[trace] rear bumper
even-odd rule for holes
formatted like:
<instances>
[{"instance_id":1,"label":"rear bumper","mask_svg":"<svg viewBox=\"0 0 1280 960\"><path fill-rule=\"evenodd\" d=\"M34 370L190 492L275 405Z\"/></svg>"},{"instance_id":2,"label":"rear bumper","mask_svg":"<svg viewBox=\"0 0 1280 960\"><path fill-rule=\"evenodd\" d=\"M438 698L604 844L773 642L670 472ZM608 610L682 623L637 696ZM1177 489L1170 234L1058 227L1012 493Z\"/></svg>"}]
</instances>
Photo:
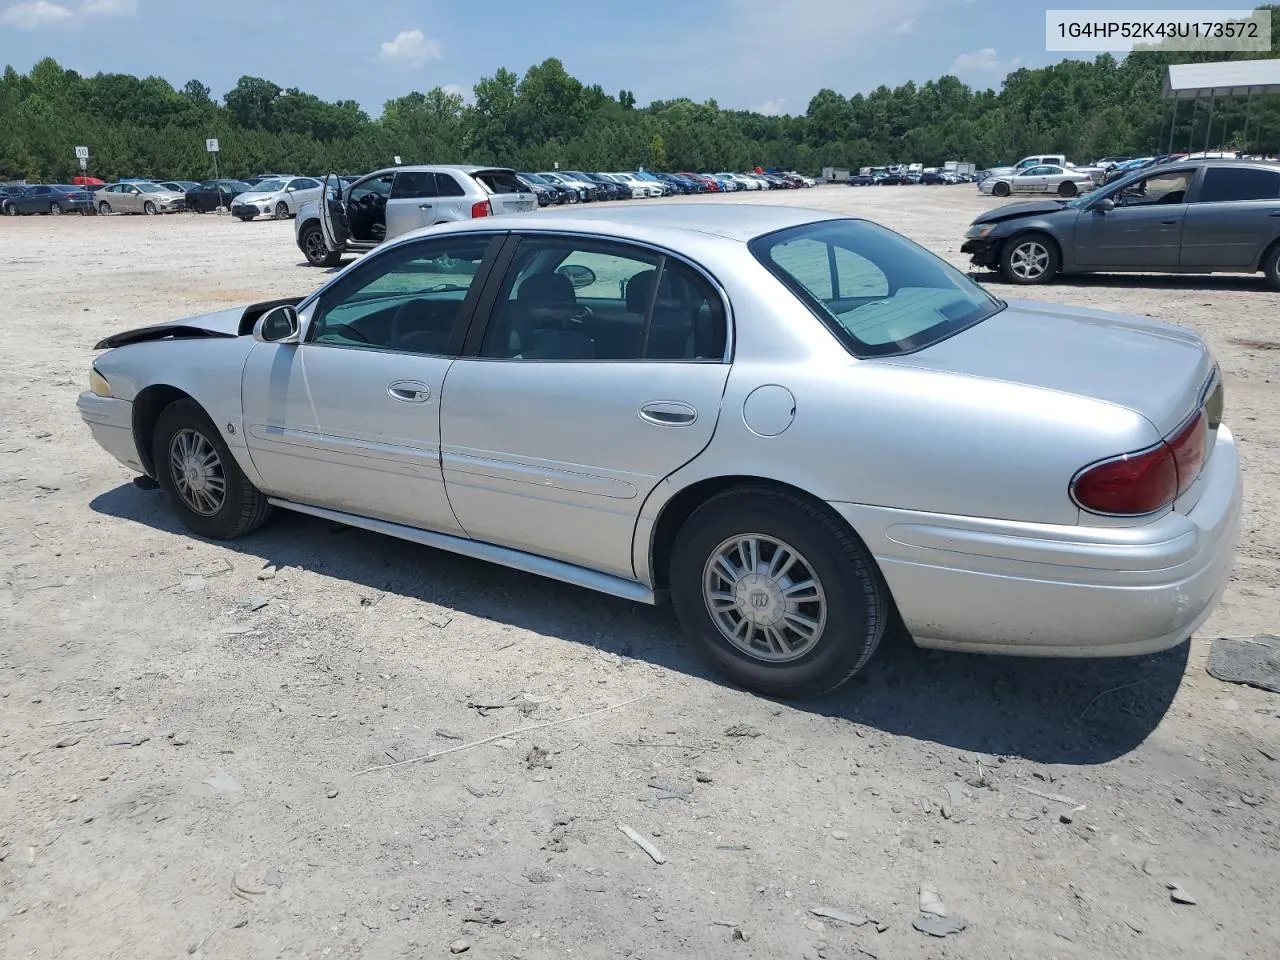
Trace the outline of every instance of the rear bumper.
<instances>
[{"instance_id":1,"label":"rear bumper","mask_svg":"<svg viewBox=\"0 0 1280 960\"><path fill-rule=\"evenodd\" d=\"M85 391L80 394L77 401L77 409L96 442L123 465L139 473L146 472L139 456L133 433L132 418L132 403L120 399L104 397Z\"/></svg>"},{"instance_id":2,"label":"rear bumper","mask_svg":"<svg viewBox=\"0 0 1280 960\"><path fill-rule=\"evenodd\" d=\"M1205 490L1189 514L1172 513L1137 527L1095 527L1034 524L920 513L848 504L832 504L862 536L877 559L907 627L919 646L966 652L1035 656L1098 657L1148 654L1175 646L1189 637L1211 614L1224 590L1232 569L1241 516L1242 491L1237 450L1231 432L1222 426L1204 478Z\"/></svg>"}]
</instances>

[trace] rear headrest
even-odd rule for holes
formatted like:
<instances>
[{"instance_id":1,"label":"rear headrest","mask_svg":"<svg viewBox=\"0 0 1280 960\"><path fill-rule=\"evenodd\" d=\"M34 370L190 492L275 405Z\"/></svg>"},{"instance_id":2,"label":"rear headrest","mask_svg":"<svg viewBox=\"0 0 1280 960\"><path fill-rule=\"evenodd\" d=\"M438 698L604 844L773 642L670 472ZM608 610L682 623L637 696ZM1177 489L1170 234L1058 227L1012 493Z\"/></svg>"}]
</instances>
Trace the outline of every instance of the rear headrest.
<instances>
[{"instance_id":1,"label":"rear headrest","mask_svg":"<svg viewBox=\"0 0 1280 960\"><path fill-rule=\"evenodd\" d=\"M518 289L516 298L517 302L557 305L576 305L577 301L574 287L568 277L554 272L546 272L533 275L524 280Z\"/></svg>"},{"instance_id":2,"label":"rear headrest","mask_svg":"<svg viewBox=\"0 0 1280 960\"><path fill-rule=\"evenodd\" d=\"M628 282L626 288L626 302L628 312L638 314L646 313L657 273L657 269L650 269L634 275Z\"/></svg>"}]
</instances>

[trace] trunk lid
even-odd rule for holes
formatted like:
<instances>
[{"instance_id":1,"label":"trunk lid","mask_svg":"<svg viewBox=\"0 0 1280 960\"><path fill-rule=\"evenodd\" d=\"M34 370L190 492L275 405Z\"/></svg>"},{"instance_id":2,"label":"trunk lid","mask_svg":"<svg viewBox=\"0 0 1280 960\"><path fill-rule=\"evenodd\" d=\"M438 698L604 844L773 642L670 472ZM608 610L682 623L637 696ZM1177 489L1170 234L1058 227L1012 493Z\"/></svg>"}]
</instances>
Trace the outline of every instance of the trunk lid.
<instances>
[{"instance_id":1,"label":"trunk lid","mask_svg":"<svg viewBox=\"0 0 1280 960\"><path fill-rule=\"evenodd\" d=\"M1149 319L1030 301L1010 301L1007 309L952 337L913 354L875 361L963 374L1094 398L1132 410L1151 422L1162 438L1167 436L1198 408L1215 362L1199 335L1179 327Z\"/></svg>"}]
</instances>

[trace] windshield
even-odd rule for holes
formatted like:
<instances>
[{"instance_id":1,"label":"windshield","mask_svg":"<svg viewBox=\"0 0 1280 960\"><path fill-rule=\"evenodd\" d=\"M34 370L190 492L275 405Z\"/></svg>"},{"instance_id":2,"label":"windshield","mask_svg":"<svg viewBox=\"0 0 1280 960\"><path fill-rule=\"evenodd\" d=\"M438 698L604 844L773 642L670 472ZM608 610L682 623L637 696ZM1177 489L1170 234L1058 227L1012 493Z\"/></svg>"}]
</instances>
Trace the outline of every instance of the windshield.
<instances>
[{"instance_id":1,"label":"windshield","mask_svg":"<svg viewBox=\"0 0 1280 960\"><path fill-rule=\"evenodd\" d=\"M531 183L547 185L548 182L538 174L528 173L520 173L519 176Z\"/></svg>"},{"instance_id":2,"label":"windshield","mask_svg":"<svg viewBox=\"0 0 1280 960\"><path fill-rule=\"evenodd\" d=\"M224 181L223 184L231 190L238 192L249 192L253 190L253 187L243 182L237 181Z\"/></svg>"},{"instance_id":3,"label":"windshield","mask_svg":"<svg viewBox=\"0 0 1280 960\"><path fill-rule=\"evenodd\" d=\"M876 224L858 220L833 220L807 224L757 238L748 245L755 257L807 305L853 355L864 358L899 355L921 349L998 312L1005 305L947 263L902 236Z\"/></svg>"},{"instance_id":4,"label":"windshield","mask_svg":"<svg viewBox=\"0 0 1280 960\"><path fill-rule=\"evenodd\" d=\"M251 188L252 192L259 193L273 193L284 189L287 183L282 179L271 179L254 184Z\"/></svg>"}]
</instances>

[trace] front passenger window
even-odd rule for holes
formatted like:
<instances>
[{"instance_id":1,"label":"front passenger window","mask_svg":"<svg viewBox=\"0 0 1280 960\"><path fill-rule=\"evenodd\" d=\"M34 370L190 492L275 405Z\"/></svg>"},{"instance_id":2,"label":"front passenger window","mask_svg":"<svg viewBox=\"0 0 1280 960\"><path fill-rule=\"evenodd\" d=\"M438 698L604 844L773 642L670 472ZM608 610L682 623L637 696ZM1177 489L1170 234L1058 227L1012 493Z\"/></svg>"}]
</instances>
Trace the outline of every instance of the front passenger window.
<instances>
[{"instance_id":1,"label":"front passenger window","mask_svg":"<svg viewBox=\"0 0 1280 960\"><path fill-rule=\"evenodd\" d=\"M447 356L465 318L464 306L492 242L485 236L460 236L408 244L373 258L322 296L309 327L308 342L320 345Z\"/></svg>"}]
</instances>

